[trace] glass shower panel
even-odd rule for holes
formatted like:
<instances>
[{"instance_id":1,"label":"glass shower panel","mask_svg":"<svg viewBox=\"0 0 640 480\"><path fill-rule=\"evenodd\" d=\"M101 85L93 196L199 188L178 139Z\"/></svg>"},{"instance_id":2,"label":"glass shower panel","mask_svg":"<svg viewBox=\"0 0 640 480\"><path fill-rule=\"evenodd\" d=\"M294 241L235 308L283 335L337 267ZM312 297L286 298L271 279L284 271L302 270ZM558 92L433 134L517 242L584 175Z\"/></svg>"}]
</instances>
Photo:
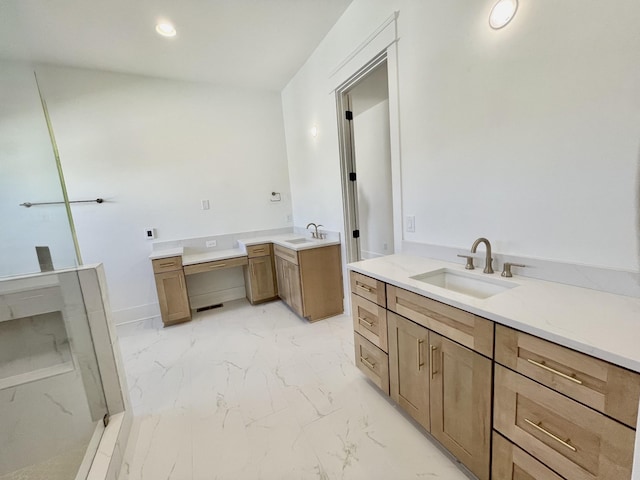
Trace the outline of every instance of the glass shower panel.
<instances>
[{"instance_id":1,"label":"glass shower panel","mask_svg":"<svg viewBox=\"0 0 640 480\"><path fill-rule=\"evenodd\" d=\"M0 277L38 272L40 268L35 247L46 246L50 250L53 266L56 270L76 266L76 255L66 210L63 204L26 207L19 205L26 202L63 202L63 196L55 159L35 80L33 68L28 65L14 62L0 62L0 220L2 224L0 230Z\"/></svg>"},{"instance_id":2,"label":"glass shower panel","mask_svg":"<svg viewBox=\"0 0 640 480\"><path fill-rule=\"evenodd\" d=\"M100 435L102 419L107 412L106 400L78 273L76 252L56 162L32 67L22 63L0 61L0 263L0 480L64 480L85 478L87 465L95 453L95 438ZM38 259L36 247L48 247L52 261L41 272L42 260ZM24 207L23 202L62 202L55 205Z\"/></svg>"}]
</instances>

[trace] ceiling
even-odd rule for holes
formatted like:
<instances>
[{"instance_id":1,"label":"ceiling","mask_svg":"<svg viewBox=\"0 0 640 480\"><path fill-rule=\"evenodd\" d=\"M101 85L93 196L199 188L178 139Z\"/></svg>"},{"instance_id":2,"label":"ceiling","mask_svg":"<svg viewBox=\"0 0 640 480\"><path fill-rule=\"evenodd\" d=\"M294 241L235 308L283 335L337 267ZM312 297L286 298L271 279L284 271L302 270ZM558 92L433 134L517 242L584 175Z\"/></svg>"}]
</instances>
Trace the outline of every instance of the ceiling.
<instances>
[{"instance_id":1,"label":"ceiling","mask_svg":"<svg viewBox=\"0 0 640 480\"><path fill-rule=\"evenodd\" d=\"M280 91L298 70L353 0L57 0L0 0L0 58L31 61L220 84ZM159 20L170 20L175 26L178 34L172 38L163 38L154 31Z\"/></svg>"}]
</instances>

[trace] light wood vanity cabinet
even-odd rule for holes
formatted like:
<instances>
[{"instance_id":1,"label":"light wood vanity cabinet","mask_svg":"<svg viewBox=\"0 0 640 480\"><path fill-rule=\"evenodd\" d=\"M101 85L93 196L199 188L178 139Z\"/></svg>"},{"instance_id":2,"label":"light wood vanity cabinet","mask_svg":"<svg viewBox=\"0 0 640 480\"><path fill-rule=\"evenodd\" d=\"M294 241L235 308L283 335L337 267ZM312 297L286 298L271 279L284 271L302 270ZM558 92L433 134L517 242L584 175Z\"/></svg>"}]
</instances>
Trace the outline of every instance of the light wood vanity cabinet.
<instances>
[{"instance_id":1,"label":"light wood vanity cabinet","mask_svg":"<svg viewBox=\"0 0 640 480\"><path fill-rule=\"evenodd\" d=\"M396 314L388 312L389 343L390 396L481 480L489 479L491 432L492 361L473 351Z\"/></svg>"},{"instance_id":2,"label":"light wood vanity cabinet","mask_svg":"<svg viewBox=\"0 0 640 480\"><path fill-rule=\"evenodd\" d=\"M311 321L318 320L342 313L343 307L342 275L340 253L340 245L335 245L306 249L298 251L286 248L279 245L274 245L275 264L278 293L280 298L286 303L299 315Z\"/></svg>"},{"instance_id":3,"label":"light wood vanity cabinet","mask_svg":"<svg viewBox=\"0 0 640 480\"><path fill-rule=\"evenodd\" d=\"M179 256L153 260L152 263L163 325L167 326L191 320L191 313L184 272L182 266L182 258Z\"/></svg>"},{"instance_id":4,"label":"light wood vanity cabinet","mask_svg":"<svg viewBox=\"0 0 640 480\"><path fill-rule=\"evenodd\" d=\"M275 269L271 243L266 243L247 247L248 264L244 268L246 294L249 301L253 304L264 302L277 298L277 293Z\"/></svg>"},{"instance_id":5,"label":"light wood vanity cabinet","mask_svg":"<svg viewBox=\"0 0 640 480\"><path fill-rule=\"evenodd\" d=\"M493 323L462 311L439 303L355 272L351 272L352 304L356 351L356 365L384 391L384 383L379 381L375 371L359 358L363 349L367 355L378 354L377 361L384 362L385 351L388 352L388 385L391 398L447 448L481 480L488 480L490 475L492 360L427 328L433 326L484 351L493 352ZM384 304L391 310L403 313L407 318L383 308ZM386 323L386 339L380 329ZM387 294L386 300L379 294L385 290Z\"/></svg>"},{"instance_id":6,"label":"light wood vanity cabinet","mask_svg":"<svg viewBox=\"0 0 640 480\"><path fill-rule=\"evenodd\" d=\"M356 272L350 272L357 365L384 391L384 362L388 358L388 384L390 397L428 431L480 480L629 480L631 476L640 390L640 375L609 363L524 333ZM382 330L386 321L387 338Z\"/></svg>"}]
</instances>

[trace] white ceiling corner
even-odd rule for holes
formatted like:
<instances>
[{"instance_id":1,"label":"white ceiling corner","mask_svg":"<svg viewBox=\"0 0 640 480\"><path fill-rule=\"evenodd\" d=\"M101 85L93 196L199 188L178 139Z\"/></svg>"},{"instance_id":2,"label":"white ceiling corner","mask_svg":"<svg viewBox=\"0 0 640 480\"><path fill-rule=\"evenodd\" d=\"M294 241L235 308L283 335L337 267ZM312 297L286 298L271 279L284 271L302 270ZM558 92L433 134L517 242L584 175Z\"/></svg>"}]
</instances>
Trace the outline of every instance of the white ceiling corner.
<instances>
[{"instance_id":1,"label":"white ceiling corner","mask_svg":"<svg viewBox=\"0 0 640 480\"><path fill-rule=\"evenodd\" d=\"M280 91L298 70L353 0L108 0L1 0L0 5L0 58L46 63L220 84ZM155 33L155 24L162 19L170 20L178 30L175 38L164 38Z\"/></svg>"}]
</instances>

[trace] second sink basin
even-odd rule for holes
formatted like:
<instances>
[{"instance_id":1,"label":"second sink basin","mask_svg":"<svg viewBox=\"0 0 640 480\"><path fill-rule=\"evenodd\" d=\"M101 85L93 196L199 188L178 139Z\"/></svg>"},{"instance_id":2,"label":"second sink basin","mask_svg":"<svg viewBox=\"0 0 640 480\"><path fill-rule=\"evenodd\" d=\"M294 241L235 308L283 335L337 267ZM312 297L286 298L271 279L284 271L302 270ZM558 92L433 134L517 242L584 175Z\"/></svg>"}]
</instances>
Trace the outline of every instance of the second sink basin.
<instances>
[{"instance_id":1,"label":"second sink basin","mask_svg":"<svg viewBox=\"0 0 640 480\"><path fill-rule=\"evenodd\" d=\"M295 238L293 239L285 240L286 243L295 244L309 243L312 241L305 238Z\"/></svg>"},{"instance_id":2,"label":"second sink basin","mask_svg":"<svg viewBox=\"0 0 640 480\"><path fill-rule=\"evenodd\" d=\"M492 278L481 278L477 276L446 268L440 269L410 277L415 280L452 291L474 297L480 299L484 299L508 290L517 286L517 284Z\"/></svg>"}]
</instances>

